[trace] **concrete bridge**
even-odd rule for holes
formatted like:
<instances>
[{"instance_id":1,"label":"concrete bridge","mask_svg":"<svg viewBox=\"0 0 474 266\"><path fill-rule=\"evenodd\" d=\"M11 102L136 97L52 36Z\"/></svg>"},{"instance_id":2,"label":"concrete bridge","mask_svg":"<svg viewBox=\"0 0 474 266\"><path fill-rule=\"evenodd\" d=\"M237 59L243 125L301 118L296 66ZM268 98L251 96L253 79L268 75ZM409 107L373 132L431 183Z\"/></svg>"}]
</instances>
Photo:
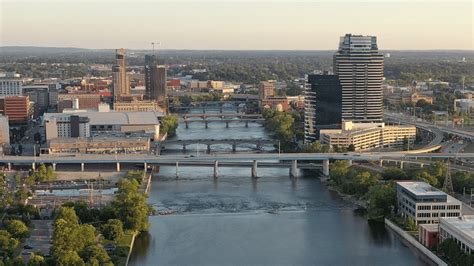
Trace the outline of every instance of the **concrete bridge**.
<instances>
[{"instance_id":1,"label":"concrete bridge","mask_svg":"<svg viewBox=\"0 0 474 266\"><path fill-rule=\"evenodd\" d=\"M403 162L404 160L433 159L474 159L474 153L461 153L457 154L445 153L436 153L414 154L402 152L374 152L360 153L351 152L347 153L291 153L259 154L220 154L196 156L190 155L164 155L160 156L148 155L76 155L63 156L47 155L38 157L28 156L6 156L0 157L0 164L4 164L9 169L14 165L31 165L32 170L36 168L37 164L51 164L54 170L57 164L80 164L83 172L86 164L116 164L116 171L120 171L120 163L142 164L146 170L148 164L158 165L163 164L174 164L178 170L179 164L187 163L212 162L217 172L219 163L226 162L234 162L238 164L246 164L251 162L251 169L252 177L258 177L257 170L259 162L271 161L286 162L290 161L290 176L296 176L298 168L298 161L313 162L322 162L323 175L329 176L329 160L347 160L350 164L354 161L378 161L382 164L384 160L391 160Z\"/></svg>"},{"instance_id":2,"label":"concrete bridge","mask_svg":"<svg viewBox=\"0 0 474 266\"><path fill-rule=\"evenodd\" d=\"M204 113L200 114L186 114L182 115L182 118L186 120L190 118L200 118L206 120L204 119L213 118L218 118L222 119L229 118L252 119L262 118L264 117L260 114L255 114L235 113L231 113L213 114L209 114Z\"/></svg>"},{"instance_id":3,"label":"concrete bridge","mask_svg":"<svg viewBox=\"0 0 474 266\"><path fill-rule=\"evenodd\" d=\"M266 139L220 139L217 140L213 139L192 139L188 140L169 140L165 141L160 145L166 149L166 146L171 145L181 145L184 152L188 145L197 144L202 144L207 145L207 151L210 152L211 150L211 146L217 144L226 144L232 146L232 151L235 152L237 145L248 144L255 145L256 149L260 150L264 145L275 145L279 143L278 140Z\"/></svg>"},{"instance_id":4,"label":"concrete bridge","mask_svg":"<svg viewBox=\"0 0 474 266\"><path fill-rule=\"evenodd\" d=\"M208 124L214 122L219 122L224 123L226 124L226 128L228 128L230 123L245 123L245 127L249 127L248 126L250 122L263 124L266 120L262 118L250 118L244 119L246 118L242 119L225 119L207 120L209 119L199 120L185 119L184 121L186 129L187 128L189 128L189 124L192 123L205 123L205 128L208 128Z\"/></svg>"}]
</instances>

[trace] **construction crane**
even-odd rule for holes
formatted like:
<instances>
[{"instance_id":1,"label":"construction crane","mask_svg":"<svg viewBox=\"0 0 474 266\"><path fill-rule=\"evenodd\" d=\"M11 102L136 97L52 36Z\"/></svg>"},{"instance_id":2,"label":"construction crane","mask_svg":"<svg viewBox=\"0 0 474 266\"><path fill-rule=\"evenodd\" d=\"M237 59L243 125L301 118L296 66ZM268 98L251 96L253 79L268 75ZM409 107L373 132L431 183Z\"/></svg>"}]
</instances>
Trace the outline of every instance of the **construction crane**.
<instances>
[{"instance_id":1,"label":"construction crane","mask_svg":"<svg viewBox=\"0 0 474 266\"><path fill-rule=\"evenodd\" d=\"M452 181L450 167L450 163L448 159L447 164L447 170L445 179L443 185L443 191L444 191L449 194L454 194L454 191Z\"/></svg>"},{"instance_id":2,"label":"construction crane","mask_svg":"<svg viewBox=\"0 0 474 266\"><path fill-rule=\"evenodd\" d=\"M155 55L155 45L161 45L161 42L151 42L152 47L153 55Z\"/></svg>"}]
</instances>

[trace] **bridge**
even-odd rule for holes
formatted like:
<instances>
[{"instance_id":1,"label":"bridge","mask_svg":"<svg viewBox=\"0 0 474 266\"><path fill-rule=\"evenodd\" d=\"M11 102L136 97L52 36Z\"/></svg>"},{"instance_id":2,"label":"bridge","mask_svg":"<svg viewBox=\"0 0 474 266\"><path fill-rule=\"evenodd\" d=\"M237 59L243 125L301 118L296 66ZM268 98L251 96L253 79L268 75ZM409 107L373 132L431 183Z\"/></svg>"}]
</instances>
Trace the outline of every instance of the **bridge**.
<instances>
[{"instance_id":1,"label":"bridge","mask_svg":"<svg viewBox=\"0 0 474 266\"><path fill-rule=\"evenodd\" d=\"M218 154L197 156L189 155L164 155L160 156L148 155L81 155L61 156L47 155L38 157L30 156L4 156L0 158L0 164L5 164L10 170L13 165L30 165L34 170L37 164L51 164L54 170L57 164L80 164L83 172L86 164L116 164L116 170L120 172L120 163L142 164L146 170L148 164L174 164L178 172L179 164L188 163L213 162L215 174L218 172L219 163L223 162L252 163L251 169L252 177L258 177L257 170L259 162L275 162L290 161L290 176L296 176L298 169L298 161L315 162L315 161L322 162L322 171L324 175L329 176L329 160L347 160L350 164L354 161L378 161L382 164L384 160L391 160L403 162L405 160L430 159L474 159L474 153L461 153L457 154L447 153L436 153L414 154L403 152L384 152L386 153L373 152L361 153L352 152L348 153L291 153L259 154Z\"/></svg>"},{"instance_id":2,"label":"bridge","mask_svg":"<svg viewBox=\"0 0 474 266\"><path fill-rule=\"evenodd\" d=\"M197 144L202 144L207 145L207 151L210 152L211 150L211 145L220 144L226 144L232 146L232 151L235 152L237 145L248 144L255 145L256 149L259 150L265 145L275 145L279 143L279 140L265 139L217 139L219 140L213 139L192 139L188 140L169 140L162 142L161 146L165 148L169 145L181 145L184 152L188 145Z\"/></svg>"},{"instance_id":3,"label":"bridge","mask_svg":"<svg viewBox=\"0 0 474 266\"><path fill-rule=\"evenodd\" d=\"M263 118L262 114L255 114L235 113L231 113L213 114L209 114L204 113L200 114L186 114L182 115L182 118L186 120L186 119L191 118L199 118L203 119L212 118L218 118L222 119L227 118L231 118L250 119Z\"/></svg>"},{"instance_id":4,"label":"bridge","mask_svg":"<svg viewBox=\"0 0 474 266\"><path fill-rule=\"evenodd\" d=\"M219 122L224 123L226 124L226 128L229 128L229 124L232 123L245 123L245 127L248 127L250 122L254 123L258 123L263 124L266 120L262 118L249 118L247 119L220 119L210 120L206 119L202 120L197 120L185 119L184 121L186 129L187 128L189 128L189 123L205 123L205 128L208 128L208 124L212 122Z\"/></svg>"}]
</instances>

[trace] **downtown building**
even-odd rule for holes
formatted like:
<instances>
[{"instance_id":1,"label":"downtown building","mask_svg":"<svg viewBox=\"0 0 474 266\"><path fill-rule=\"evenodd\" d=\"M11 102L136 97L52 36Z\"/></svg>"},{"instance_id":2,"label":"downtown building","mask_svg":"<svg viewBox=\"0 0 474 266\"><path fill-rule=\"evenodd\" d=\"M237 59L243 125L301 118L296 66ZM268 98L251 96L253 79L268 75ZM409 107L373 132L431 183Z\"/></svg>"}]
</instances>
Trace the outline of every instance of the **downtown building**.
<instances>
[{"instance_id":1,"label":"downtown building","mask_svg":"<svg viewBox=\"0 0 474 266\"><path fill-rule=\"evenodd\" d=\"M166 81L167 77L166 68L164 65L159 65L157 59L154 55L145 55L145 96L147 100L153 100L157 102L161 106L167 107L167 94L166 89L167 85Z\"/></svg>"},{"instance_id":2,"label":"downtown building","mask_svg":"<svg viewBox=\"0 0 474 266\"><path fill-rule=\"evenodd\" d=\"M378 51L376 36L367 36L347 34L341 37L338 50L333 58L334 62L333 69L335 74L338 75L342 88L342 120L349 121L356 123L383 123L383 103L382 84L384 65L383 58L383 54Z\"/></svg>"},{"instance_id":3,"label":"downtown building","mask_svg":"<svg viewBox=\"0 0 474 266\"><path fill-rule=\"evenodd\" d=\"M304 129L305 137L304 142L309 143L314 142L320 138L319 134L321 129L336 129L341 127L341 91L342 91L338 76L326 73L322 74L311 74L307 76L305 84L305 106Z\"/></svg>"},{"instance_id":4,"label":"downtown building","mask_svg":"<svg viewBox=\"0 0 474 266\"><path fill-rule=\"evenodd\" d=\"M334 56L334 75L323 74L319 75L308 75L305 86L305 142L310 143L319 139L320 143L347 148L352 147L356 150L366 150L384 147L391 147L402 146L405 141L412 145L416 136L416 126L386 126L383 122L383 95L382 90L383 68L383 55L378 52L376 37L347 34L341 38L338 50Z\"/></svg>"},{"instance_id":5,"label":"downtown building","mask_svg":"<svg viewBox=\"0 0 474 266\"><path fill-rule=\"evenodd\" d=\"M130 90L129 82L128 77L126 72L125 49L121 48L116 50L116 65L112 66L113 84L113 94L114 102L119 96L129 94Z\"/></svg>"}]
</instances>

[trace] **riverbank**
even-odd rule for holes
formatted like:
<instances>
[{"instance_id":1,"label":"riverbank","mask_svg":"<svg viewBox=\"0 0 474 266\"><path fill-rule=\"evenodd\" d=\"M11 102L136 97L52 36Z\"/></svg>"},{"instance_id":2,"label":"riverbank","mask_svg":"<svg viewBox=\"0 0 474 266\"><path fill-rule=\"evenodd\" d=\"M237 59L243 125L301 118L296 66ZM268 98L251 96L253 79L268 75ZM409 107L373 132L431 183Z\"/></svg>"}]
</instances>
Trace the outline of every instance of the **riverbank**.
<instances>
[{"instance_id":1,"label":"riverbank","mask_svg":"<svg viewBox=\"0 0 474 266\"><path fill-rule=\"evenodd\" d=\"M408 233L399 227L394 223L385 218L384 221L386 226L395 232L399 236L403 239L405 240L413 247L422 254L434 264L432 265L438 265L447 266L447 263L446 263L438 257L432 252L420 243L413 237Z\"/></svg>"},{"instance_id":2,"label":"riverbank","mask_svg":"<svg viewBox=\"0 0 474 266\"><path fill-rule=\"evenodd\" d=\"M339 188L333 185L329 184L329 182L328 181L324 182L320 182L325 185L328 190L335 192L344 200L354 204L358 206L359 208L363 208L366 209L367 207L367 202L366 200L362 200L357 198L353 195L349 195L342 192L341 192Z\"/></svg>"}]
</instances>

